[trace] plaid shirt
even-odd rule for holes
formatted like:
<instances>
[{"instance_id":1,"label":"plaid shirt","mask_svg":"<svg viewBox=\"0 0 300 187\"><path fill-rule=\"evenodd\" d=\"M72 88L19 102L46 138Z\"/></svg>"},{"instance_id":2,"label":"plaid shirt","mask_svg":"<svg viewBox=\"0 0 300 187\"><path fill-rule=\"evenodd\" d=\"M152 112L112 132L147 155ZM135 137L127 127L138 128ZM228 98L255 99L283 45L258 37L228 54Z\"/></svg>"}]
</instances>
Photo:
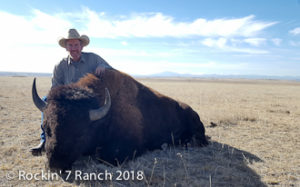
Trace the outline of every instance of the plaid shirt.
<instances>
[{"instance_id":1,"label":"plaid shirt","mask_svg":"<svg viewBox=\"0 0 300 187\"><path fill-rule=\"evenodd\" d=\"M85 76L88 73L94 73L97 67L112 68L106 61L96 54L92 53L90 53L82 52L81 56L80 61L76 62L73 62L69 56L56 65L53 72L52 83L52 88L60 85L64 85L76 82L81 78Z\"/></svg>"}]
</instances>

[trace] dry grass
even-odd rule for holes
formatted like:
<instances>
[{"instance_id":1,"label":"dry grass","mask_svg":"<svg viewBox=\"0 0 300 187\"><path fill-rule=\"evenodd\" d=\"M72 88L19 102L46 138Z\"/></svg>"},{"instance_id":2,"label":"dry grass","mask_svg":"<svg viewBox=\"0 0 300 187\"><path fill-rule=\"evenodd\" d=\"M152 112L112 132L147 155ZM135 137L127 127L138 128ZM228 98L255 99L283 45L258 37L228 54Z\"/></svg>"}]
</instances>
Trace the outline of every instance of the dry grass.
<instances>
[{"instance_id":1,"label":"dry grass","mask_svg":"<svg viewBox=\"0 0 300 187\"><path fill-rule=\"evenodd\" d=\"M230 80L210 80L174 79L170 80L142 79L141 82L167 95L191 105L199 114L206 127L207 135L211 137L211 144L204 148L190 147L186 150L182 148L165 147L162 151L155 151L138 158L134 162L130 162L114 168L98 163L95 159L85 157L74 163L73 171L80 171L89 173L94 172L100 173L106 171L116 174L118 170L125 171L144 171L143 180L115 181L95 181L73 180L64 181L66 174L53 181L35 180L20 180L16 177L8 181L7 176L13 176L20 171L34 174L48 171L43 167L46 160L44 156L40 157L34 157L28 152L29 148L36 145L39 141L40 112L34 107L31 98L31 89L32 77L0 77L0 144L1 148L0 155L0 186L71 186L75 185L100 186L224 186L300 186L300 132L299 128L300 116L300 82ZM50 86L50 78L38 78L38 90L41 96L46 94Z\"/></svg>"}]
</instances>

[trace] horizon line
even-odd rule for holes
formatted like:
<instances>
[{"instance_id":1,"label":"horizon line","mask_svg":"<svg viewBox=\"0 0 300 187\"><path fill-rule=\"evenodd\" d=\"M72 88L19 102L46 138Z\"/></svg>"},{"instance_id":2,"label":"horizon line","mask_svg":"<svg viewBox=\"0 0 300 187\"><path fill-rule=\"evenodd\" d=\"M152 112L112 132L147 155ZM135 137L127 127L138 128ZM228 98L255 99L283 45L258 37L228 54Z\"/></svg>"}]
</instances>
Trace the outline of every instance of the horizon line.
<instances>
[{"instance_id":1,"label":"horizon line","mask_svg":"<svg viewBox=\"0 0 300 187\"><path fill-rule=\"evenodd\" d=\"M163 72L151 74L132 74L126 73L134 77L141 78L218 78L243 79L266 79L285 80L293 80L300 81L300 75L298 76L284 75L265 75L245 74L196 74L184 73L180 73L169 71L165 71ZM40 72L30 72L0 71L0 76L23 76L27 77L32 76L52 76L52 73Z\"/></svg>"}]
</instances>

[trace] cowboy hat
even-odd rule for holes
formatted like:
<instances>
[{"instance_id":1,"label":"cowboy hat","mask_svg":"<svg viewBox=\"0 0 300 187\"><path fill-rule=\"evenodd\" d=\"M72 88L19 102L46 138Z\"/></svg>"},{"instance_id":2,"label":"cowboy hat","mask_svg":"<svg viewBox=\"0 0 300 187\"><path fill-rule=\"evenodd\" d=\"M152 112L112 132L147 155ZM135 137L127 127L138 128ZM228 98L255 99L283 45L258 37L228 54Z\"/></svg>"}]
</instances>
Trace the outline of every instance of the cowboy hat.
<instances>
[{"instance_id":1,"label":"cowboy hat","mask_svg":"<svg viewBox=\"0 0 300 187\"><path fill-rule=\"evenodd\" d=\"M89 43L89 37L85 35L81 35L81 37L76 29L69 29L68 34L68 35L65 39L64 37L60 38L58 42L61 47L66 48L66 41L72 39L77 39L81 41L83 47L88 45Z\"/></svg>"}]
</instances>

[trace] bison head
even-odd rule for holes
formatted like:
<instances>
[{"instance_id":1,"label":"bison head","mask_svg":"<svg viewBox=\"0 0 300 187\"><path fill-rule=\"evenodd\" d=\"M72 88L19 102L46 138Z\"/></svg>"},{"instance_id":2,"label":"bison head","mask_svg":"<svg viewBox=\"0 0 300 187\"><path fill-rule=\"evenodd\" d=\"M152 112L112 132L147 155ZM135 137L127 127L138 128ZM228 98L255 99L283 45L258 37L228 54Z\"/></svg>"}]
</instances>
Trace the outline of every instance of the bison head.
<instances>
[{"instance_id":1,"label":"bison head","mask_svg":"<svg viewBox=\"0 0 300 187\"><path fill-rule=\"evenodd\" d=\"M48 160L48 164L51 169L69 169L74 161L82 154L87 154L94 151L100 138L106 134L101 134L102 131L96 130L99 128L103 128L110 109L111 103L110 95L108 89L105 89L105 100L103 106L99 107L99 103L101 103L101 93L94 93L91 89L79 86L75 84L61 86L51 89L47 97L47 102L44 102L38 95L36 89L36 84L34 78L32 89L32 95L33 101L37 108L44 113L43 127L46 135L46 140L45 149Z\"/></svg>"}]
</instances>

